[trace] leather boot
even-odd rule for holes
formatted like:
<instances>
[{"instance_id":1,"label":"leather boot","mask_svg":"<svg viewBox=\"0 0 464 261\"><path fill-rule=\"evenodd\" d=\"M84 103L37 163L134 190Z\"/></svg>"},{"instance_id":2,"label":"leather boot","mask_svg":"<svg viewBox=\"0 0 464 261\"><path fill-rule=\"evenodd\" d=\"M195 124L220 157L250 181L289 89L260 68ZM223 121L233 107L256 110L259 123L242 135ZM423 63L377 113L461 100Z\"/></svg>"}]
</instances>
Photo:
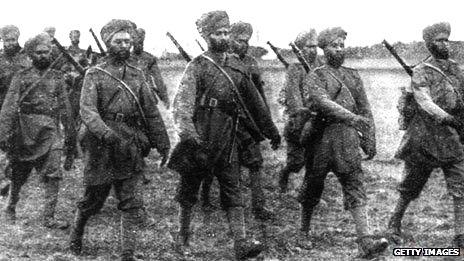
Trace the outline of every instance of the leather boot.
<instances>
[{"instance_id":1,"label":"leather boot","mask_svg":"<svg viewBox=\"0 0 464 261\"><path fill-rule=\"evenodd\" d=\"M266 203L264 191L262 187L262 173L260 169L250 169L250 176L252 204L252 209L255 219L263 221L274 219L275 217L274 213L266 208L265 205Z\"/></svg>"},{"instance_id":2,"label":"leather boot","mask_svg":"<svg viewBox=\"0 0 464 261\"><path fill-rule=\"evenodd\" d=\"M359 255L362 258L367 259L371 259L381 254L387 249L388 245L388 241L384 238L382 238L378 240L372 238L372 236L362 236L357 239Z\"/></svg>"},{"instance_id":3,"label":"leather boot","mask_svg":"<svg viewBox=\"0 0 464 261\"><path fill-rule=\"evenodd\" d=\"M230 229L233 235L234 239L234 248L235 256L237 260L244 260L258 256L264 249L264 246L260 243L251 241L246 239L245 227L244 218L243 207L232 207L228 209L227 213Z\"/></svg>"},{"instance_id":4,"label":"leather boot","mask_svg":"<svg viewBox=\"0 0 464 261\"><path fill-rule=\"evenodd\" d=\"M302 205L301 214L300 227L300 231L303 233L308 234L310 227L311 220L312 218L313 208L308 206Z\"/></svg>"},{"instance_id":5,"label":"leather boot","mask_svg":"<svg viewBox=\"0 0 464 261\"><path fill-rule=\"evenodd\" d=\"M190 225L192 217L192 208L190 207L180 207L179 212L179 231L176 236L175 241L175 245L176 251L180 254L184 255L188 253L189 242L191 234L190 227Z\"/></svg>"},{"instance_id":6,"label":"leather boot","mask_svg":"<svg viewBox=\"0 0 464 261\"><path fill-rule=\"evenodd\" d=\"M138 209L131 209L127 210L124 210L121 215L120 231L121 239L121 260L136 260L134 256L136 245L136 241L138 226L141 222L141 218Z\"/></svg>"},{"instance_id":7,"label":"leather boot","mask_svg":"<svg viewBox=\"0 0 464 261\"><path fill-rule=\"evenodd\" d=\"M16 220L16 213L15 211L17 202L19 201L19 194L21 189L22 183L18 181L15 181L10 183L10 187L8 195L8 201L7 205L3 211L3 218L7 223L14 224Z\"/></svg>"},{"instance_id":8,"label":"leather boot","mask_svg":"<svg viewBox=\"0 0 464 261\"><path fill-rule=\"evenodd\" d=\"M55 220L54 216L56 207L58 201L59 183L59 179L53 178L48 178L45 184L45 200L43 208L43 226L48 228L55 229L66 229L69 227L69 223L65 221L61 221Z\"/></svg>"},{"instance_id":9,"label":"leather boot","mask_svg":"<svg viewBox=\"0 0 464 261\"><path fill-rule=\"evenodd\" d=\"M402 241L402 236L401 225L402 219L407 208L411 200L408 200L403 197L400 196L400 197L395 208L393 213L388 223L387 229L387 233L390 238L390 240L396 244L400 244Z\"/></svg>"},{"instance_id":10,"label":"leather boot","mask_svg":"<svg viewBox=\"0 0 464 261\"><path fill-rule=\"evenodd\" d=\"M81 211L77 209L73 223L72 229L69 240L69 247L71 252L75 255L80 255L82 250L82 243L83 235L85 230L85 226L88 220L88 217L83 215Z\"/></svg>"},{"instance_id":11,"label":"leather boot","mask_svg":"<svg viewBox=\"0 0 464 261\"><path fill-rule=\"evenodd\" d=\"M291 172L289 171L287 167L284 167L279 173L279 183L280 193L287 193L288 189L288 182L289 176Z\"/></svg>"}]
</instances>

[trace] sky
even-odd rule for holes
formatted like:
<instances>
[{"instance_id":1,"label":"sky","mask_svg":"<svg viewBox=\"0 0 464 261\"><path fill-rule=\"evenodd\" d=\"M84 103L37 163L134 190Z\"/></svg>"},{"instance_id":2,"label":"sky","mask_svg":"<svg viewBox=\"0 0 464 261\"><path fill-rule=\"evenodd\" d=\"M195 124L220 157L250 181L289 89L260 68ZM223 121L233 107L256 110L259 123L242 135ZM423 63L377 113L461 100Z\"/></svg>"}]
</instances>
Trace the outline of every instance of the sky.
<instances>
[{"instance_id":1,"label":"sky","mask_svg":"<svg viewBox=\"0 0 464 261\"><path fill-rule=\"evenodd\" d=\"M349 33L345 42L346 46L364 46L380 43L384 38L393 43L397 41L408 42L422 40L422 29L426 26L437 22L446 21L451 24L452 31L450 40L464 40L464 5L458 1L442 0L438 1L425 0L421 1L415 0L354 0L348 1L338 0L326 1L300 0L262 1L242 0L227 1L215 0L165 0L161 1L133 0L83 0L65 1L50 0L32 1L18 0L14 1L2 1L0 19L0 26L11 24L17 25L21 30L20 43L24 43L29 38L42 31L46 26L55 26L57 31L55 36L64 45L69 45L69 31L78 28L81 32L81 48L86 49L90 43L94 50L98 50L88 30L92 28L98 35L102 26L112 18L129 19L146 30L145 50L159 56L163 51L177 52L175 47L166 36L167 31L171 32L189 54L196 55L201 52L195 41L196 38L205 46L206 44L196 30L195 22L203 13L213 10L227 10L231 22L242 21L251 23L255 31L249 44L267 47L266 42L270 41L278 47L288 48L288 43L293 40L299 32L315 28L318 32L328 27L341 26Z\"/></svg>"}]
</instances>

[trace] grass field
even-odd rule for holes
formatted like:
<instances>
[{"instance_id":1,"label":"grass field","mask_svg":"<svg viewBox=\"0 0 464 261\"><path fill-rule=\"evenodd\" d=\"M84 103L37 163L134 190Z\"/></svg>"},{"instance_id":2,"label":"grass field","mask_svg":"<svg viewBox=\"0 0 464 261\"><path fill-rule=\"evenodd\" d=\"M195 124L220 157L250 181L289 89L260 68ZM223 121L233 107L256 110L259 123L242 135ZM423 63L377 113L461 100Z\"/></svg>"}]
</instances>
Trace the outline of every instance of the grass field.
<instances>
[{"instance_id":1,"label":"grass field","mask_svg":"<svg viewBox=\"0 0 464 261\"><path fill-rule=\"evenodd\" d=\"M286 195L277 194L277 173L285 161L285 144L275 153L265 141L263 146L266 195L268 199L268 207L277 214L277 221L268 225L264 234L260 224L253 220L250 209L246 209L247 234L267 243L268 249L257 260L356 260L356 250L354 225L349 214L343 210L341 189L334 175L329 175L322 201L315 213L312 225L312 237L315 247L309 250L300 247L296 242L299 220L299 205L295 198L303 176L302 172L291 176L290 192ZM83 257L73 257L67 250L67 238L69 231L46 230L39 225L43 191L37 175L33 175L23 189L17 211L18 220L16 225L3 224L0 233L0 260L116 260L118 256L119 216L114 198L109 198L100 214L91 219L85 234ZM198 208L195 213L194 234L191 244L192 254L186 257L179 257L172 248L172 235L177 229L177 203L173 200L178 177L176 173L157 167L158 161L157 152L152 152L148 163L152 182L145 187L144 195L148 213L157 221L156 225L141 232L138 250L146 260L233 260L232 243L223 211L218 211L207 217ZM402 164L391 159L402 134L397 129L396 100L399 86L408 84L408 79L400 70L388 68L371 68L360 70L372 106L377 127L378 155L375 160L363 163L369 202L370 225L375 233L381 233L384 229L398 196L394 188L401 178ZM404 230L408 236L403 246L420 247L448 247L453 235L453 218L451 200L447 194L442 173L436 170L432 176L419 200L412 204L403 221ZM67 172L61 186L57 217L71 221L76 203L82 192L82 163L78 160L73 171ZM270 66L263 72L269 99L274 100L283 83L285 73L277 66ZM183 68L169 68L161 66L172 98ZM278 125L282 129L284 121L281 110L276 104L270 108ZM172 119L167 111L162 109L168 126L174 143L175 137L172 127ZM244 168L244 197L249 207L250 195L247 186L247 172ZM379 260L408 260L394 257L391 247ZM217 189L213 189L213 203L219 207ZM0 208L4 207L6 200L0 201ZM422 260L436 260L429 258Z\"/></svg>"}]
</instances>

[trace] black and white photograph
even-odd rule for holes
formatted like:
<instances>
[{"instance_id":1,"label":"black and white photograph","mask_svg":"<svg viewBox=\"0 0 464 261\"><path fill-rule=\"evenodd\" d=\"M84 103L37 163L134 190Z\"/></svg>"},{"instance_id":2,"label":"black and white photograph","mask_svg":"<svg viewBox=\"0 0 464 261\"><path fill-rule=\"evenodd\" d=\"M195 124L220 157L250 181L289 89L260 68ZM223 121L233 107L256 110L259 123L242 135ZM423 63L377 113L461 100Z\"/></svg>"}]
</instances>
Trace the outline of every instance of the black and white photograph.
<instances>
[{"instance_id":1,"label":"black and white photograph","mask_svg":"<svg viewBox=\"0 0 464 261\"><path fill-rule=\"evenodd\" d=\"M351 260L399 261L406 260L464 260L464 16L461 1L297 0L277 1L172 0L168 1L128 0L22 0L1 2L0 11L0 261L212 261L245 260L268 261Z\"/></svg>"}]
</instances>

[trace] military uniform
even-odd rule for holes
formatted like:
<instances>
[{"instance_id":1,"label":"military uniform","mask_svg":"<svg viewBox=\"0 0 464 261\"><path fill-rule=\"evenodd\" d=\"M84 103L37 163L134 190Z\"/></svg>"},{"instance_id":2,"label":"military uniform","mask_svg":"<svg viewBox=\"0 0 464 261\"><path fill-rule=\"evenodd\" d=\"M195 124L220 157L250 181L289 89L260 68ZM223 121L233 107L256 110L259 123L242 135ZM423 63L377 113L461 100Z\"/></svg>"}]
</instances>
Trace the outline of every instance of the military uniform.
<instances>
[{"instance_id":1,"label":"military uniform","mask_svg":"<svg viewBox=\"0 0 464 261\"><path fill-rule=\"evenodd\" d=\"M143 157L147 155L151 148L156 148L161 154L166 155L170 147L169 140L164 123L156 106L156 100L147 85L142 71L122 61L117 61L111 55L102 63L90 68L85 75L80 102L80 114L84 125L81 144L84 148L84 181L85 191L83 197L78 203L78 209L70 242L71 249L75 254L81 251L83 231L89 217L99 212L113 186L116 197L119 201L118 208L122 211L121 222L121 236L122 260L133 260L135 248L136 232L135 224L141 222L143 207L143 200L141 195L140 184L143 165ZM113 34L122 30L129 32L135 31L135 26L132 22L125 20L113 20L102 28L102 38L108 46ZM135 99L139 100L139 106Z\"/></svg>"},{"instance_id":2,"label":"military uniform","mask_svg":"<svg viewBox=\"0 0 464 261\"><path fill-rule=\"evenodd\" d=\"M71 117L71 110L65 87L63 76L61 72L50 69L44 72L40 71L34 67L30 67L17 73L13 79L0 114L0 133L7 145L5 149L11 162L11 186L9 194L8 204L5 210L10 219L14 220L15 207L19 199L19 193L22 186L26 181L31 172L35 168L45 186L45 200L43 218L44 225L48 227L53 226L54 213L58 198L59 181L62 177L61 158L63 147L63 136L59 126L60 119L65 127L65 143L72 144L76 136L73 132ZM25 91L32 85L36 86L25 94Z\"/></svg>"},{"instance_id":3,"label":"military uniform","mask_svg":"<svg viewBox=\"0 0 464 261\"><path fill-rule=\"evenodd\" d=\"M133 51L129 63L141 69L144 73L150 87L158 96L162 102L168 107L170 103L166 85L163 80L158 64L156 57L149 53L144 51L139 54L135 54Z\"/></svg>"}]
</instances>

